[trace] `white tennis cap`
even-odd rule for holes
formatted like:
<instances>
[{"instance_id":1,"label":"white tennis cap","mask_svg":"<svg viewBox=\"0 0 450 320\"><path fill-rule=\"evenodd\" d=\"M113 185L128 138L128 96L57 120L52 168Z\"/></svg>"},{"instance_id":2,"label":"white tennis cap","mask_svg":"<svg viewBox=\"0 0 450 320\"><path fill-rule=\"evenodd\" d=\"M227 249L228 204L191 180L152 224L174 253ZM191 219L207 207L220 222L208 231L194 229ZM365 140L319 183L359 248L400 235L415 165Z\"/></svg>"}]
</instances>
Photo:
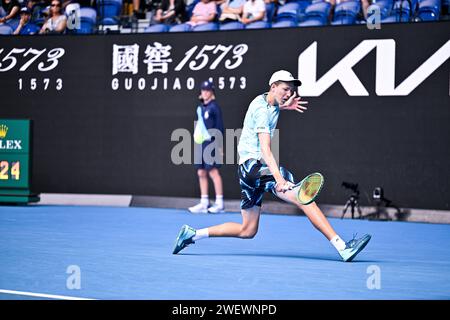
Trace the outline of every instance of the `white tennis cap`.
<instances>
[{"instance_id":1,"label":"white tennis cap","mask_svg":"<svg viewBox=\"0 0 450 320\"><path fill-rule=\"evenodd\" d=\"M269 86L270 86L275 82L279 81L288 82L293 82L295 86L301 86L301 81L298 79L294 78L290 72L283 70L279 70L272 74L272 75L269 81Z\"/></svg>"}]
</instances>

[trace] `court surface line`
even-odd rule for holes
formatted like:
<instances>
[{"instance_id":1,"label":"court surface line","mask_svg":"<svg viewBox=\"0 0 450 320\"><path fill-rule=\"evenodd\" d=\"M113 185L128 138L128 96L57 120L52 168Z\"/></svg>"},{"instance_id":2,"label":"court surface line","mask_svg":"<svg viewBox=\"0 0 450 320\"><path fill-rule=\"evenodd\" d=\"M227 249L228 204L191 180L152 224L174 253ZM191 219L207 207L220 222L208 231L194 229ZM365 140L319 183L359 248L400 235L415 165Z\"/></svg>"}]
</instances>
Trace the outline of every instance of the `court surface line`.
<instances>
[{"instance_id":1,"label":"court surface line","mask_svg":"<svg viewBox=\"0 0 450 320\"><path fill-rule=\"evenodd\" d=\"M70 296L56 295L30 292L18 291L10 290L0 289L0 293L15 295L19 295L35 297L44 298L56 299L65 300L96 300L94 299L79 297Z\"/></svg>"}]
</instances>

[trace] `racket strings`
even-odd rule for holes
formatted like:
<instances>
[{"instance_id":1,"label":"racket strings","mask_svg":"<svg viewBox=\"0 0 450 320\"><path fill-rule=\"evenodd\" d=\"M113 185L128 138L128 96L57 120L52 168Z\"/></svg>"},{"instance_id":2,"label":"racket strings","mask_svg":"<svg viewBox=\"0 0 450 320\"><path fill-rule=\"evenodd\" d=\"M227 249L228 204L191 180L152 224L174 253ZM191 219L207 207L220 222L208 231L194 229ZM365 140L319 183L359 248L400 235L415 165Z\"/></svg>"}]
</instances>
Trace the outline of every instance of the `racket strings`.
<instances>
[{"instance_id":1,"label":"racket strings","mask_svg":"<svg viewBox=\"0 0 450 320\"><path fill-rule=\"evenodd\" d=\"M312 199L318 194L321 188L323 182L323 178L321 175L317 174L316 175L312 175L306 178L302 185L302 186L299 193L299 198L300 202L305 203L309 202Z\"/></svg>"}]
</instances>

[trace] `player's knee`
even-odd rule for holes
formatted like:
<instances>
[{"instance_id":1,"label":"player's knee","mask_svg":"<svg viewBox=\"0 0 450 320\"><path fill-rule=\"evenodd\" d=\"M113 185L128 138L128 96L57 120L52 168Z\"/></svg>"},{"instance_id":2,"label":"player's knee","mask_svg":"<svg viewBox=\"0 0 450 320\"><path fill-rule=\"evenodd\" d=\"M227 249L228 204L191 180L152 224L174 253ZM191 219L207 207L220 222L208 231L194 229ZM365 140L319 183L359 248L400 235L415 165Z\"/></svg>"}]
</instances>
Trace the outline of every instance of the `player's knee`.
<instances>
[{"instance_id":1,"label":"player's knee","mask_svg":"<svg viewBox=\"0 0 450 320\"><path fill-rule=\"evenodd\" d=\"M240 238L246 239L250 239L254 238L257 233L258 230L257 227L243 227L240 233Z\"/></svg>"}]
</instances>

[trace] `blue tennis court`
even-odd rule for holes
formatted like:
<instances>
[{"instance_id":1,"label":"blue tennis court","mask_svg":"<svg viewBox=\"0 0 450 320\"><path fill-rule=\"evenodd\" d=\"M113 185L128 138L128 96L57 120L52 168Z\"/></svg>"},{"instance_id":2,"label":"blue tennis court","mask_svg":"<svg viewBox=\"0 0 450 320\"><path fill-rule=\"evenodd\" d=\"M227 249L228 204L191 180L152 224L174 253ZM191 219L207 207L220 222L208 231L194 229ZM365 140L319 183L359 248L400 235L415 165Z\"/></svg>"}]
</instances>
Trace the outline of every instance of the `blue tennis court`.
<instances>
[{"instance_id":1,"label":"blue tennis court","mask_svg":"<svg viewBox=\"0 0 450 320\"><path fill-rule=\"evenodd\" d=\"M330 219L331 224L342 237L348 240L357 232L360 237L364 233L372 233L372 239L364 251L351 263L341 262L335 250L321 234L314 229L307 218L300 216L263 214L259 232L253 240L222 238L204 239L187 248L179 255L171 255L175 238L181 226L186 223L199 228L230 221L240 222L240 214L228 213L213 215L193 215L184 210L140 208L61 206L33 206L15 207L1 206L0 211L0 299L86 298L95 299L182 299L208 300L223 299L285 299L289 300L314 299L450 299L450 225ZM70 286L75 274L79 289Z\"/></svg>"}]
</instances>

